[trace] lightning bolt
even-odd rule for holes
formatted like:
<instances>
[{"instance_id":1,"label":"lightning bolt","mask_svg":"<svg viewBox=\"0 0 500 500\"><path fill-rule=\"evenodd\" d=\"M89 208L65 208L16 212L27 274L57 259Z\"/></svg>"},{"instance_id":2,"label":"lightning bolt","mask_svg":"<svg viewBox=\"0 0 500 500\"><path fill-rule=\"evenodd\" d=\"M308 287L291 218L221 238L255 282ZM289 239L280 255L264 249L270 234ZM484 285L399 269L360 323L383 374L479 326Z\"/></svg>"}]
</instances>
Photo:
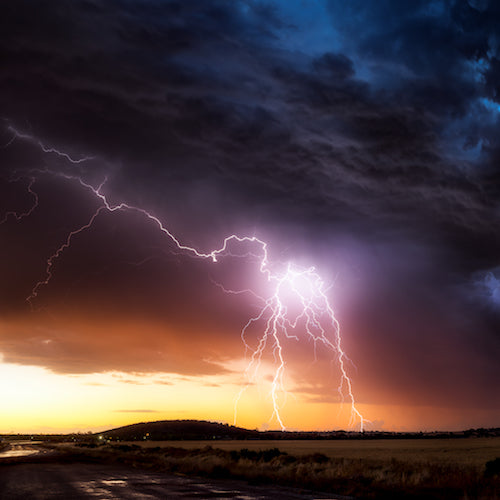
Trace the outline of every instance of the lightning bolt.
<instances>
[{"instance_id":1,"label":"lightning bolt","mask_svg":"<svg viewBox=\"0 0 500 500\"><path fill-rule=\"evenodd\" d=\"M339 397L343 404L346 398L350 405L351 425L358 421L361 432L368 420L363 417L357 407L347 366L350 361L342 347L340 324L329 301L325 284L314 267L303 268L292 263L278 266L270 264L267 243L255 236L243 236L232 234L224 238L219 248L206 252L184 244L153 214L146 210L123 202L115 204L111 203L105 193L106 177L98 187L84 180L81 176L47 170L38 170L37 175L45 174L59 177L71 182L76 182L96 199L98 206L86 222L69 232L66 238L46 261L45 276L35 284L26 300L34 310L34 302L43 287L48 286L53 276L53 271L56 261L81 233L91 228L101 213L122 211L138 213L155 225L178 250L191 256L217 262L220 257L231 255L232 245L249 246L256 249L243 254L257 259L259 271L266 278L272 291L266 298L251 290L228 290L217 284L224 292L233 294L250 293L259 299L261 306L257 315L249 319L241 331L241 338L245 348L245 355L250 354L245 374L247 381L235 398L234 418L236 423L238 404L243 393L256 378L265 353L270 351L273 355L275 368L271 386L272 411L271 420L275 418L283 431L285 427L281 414L280 395L286 396L284 377L286 365L283 345L285 340L299 341L305 338L313 342L315 360L317 344L321 345L331 352L340 369ZM14 135L9 144L16 140L24 140L36 145L46 154L54 154L74 164L84 163L95 158L91 155L75 159L63 151L47 146L34 136L21 132L9 125L8 130ZM10 215L18 221L30 215L38 205L38 196L33 189L37 177L33 174L30 178L27 190L34 200L30 209L23 213L7 212L0 223L6 223ZM247 339L252 328L257 328L262 332L258 339L256 347L252 347ZM299 304L298 308L291 304Z\"/></svg>"},{"instance_id":2,"label":"lightning bolt","mask_svg":"<svg viewBox=\"0 0 500 500\"><path fill-rule=\"evenodd\" d=\"M270 275L269 279L274 282L274 292L266 299L261 297L263 305L257 316L250 319L242 330L241 337L247 351L251 352L250 360L245 373L250 383L255 380L260 367L264 352L270 342L276 365L271 387L271 394L273 405L273 415L283 430L285 429L279 410L278 396L280 392L287 394L282 383L286 364L284 359L282 342L284 338L299 341L298 331L304 333L314 343L315 357L317 344L320 343L333 353L338 361L341 375L338 390L342 403L347 395L351 409L351 425L358 419L362 432L367 421L357 409L352 388L352 383L347 371L346 364L350 361L342 347L340 325L326 294L325 284L314 267L302 269L289 262L284 272ZM246 340L247 331L255 324L264 323L264 331L256 347L253 351ZM288 305L294 297L302 305L298 313L293 313ZM236 398L235 407L235 421L238 402L244 391L248 388L248 384L240 390Z\"/></svg>"},{"instance_id":3,"label":"lightning bolt","mask_svg":"<svg viewBox=\"0 0 500 500\"><path fill-rule=\"evenodd\" d=\"M4 216L0 221L0 225L4 224L10 218L8 217L13 217L17 221L19 221L26 217L30 216L33 212L38 206L39 199L37 193L33 189L36 179L35 177L30 177L29 182L27 188L28 193L32 196L33 202L31 206L27 211L19 213L15 211L10 211L6 212ZM21 178L16 178L11 180L11 182L16 182L21 180Z\"/></svg>"},{"instance_id":4,"label":"lightning bolt","mask_svg":"<svg viewBox=\"0 0 500 500\"><path fill-rule=\"evenodd\" d=\"M16 139L20 139L33 144L39 147L44 153L53 154L63 158L73 164L78 164L86 162L95 158L96 157L90 156L83 156L79 158L74 158L65 152L59 150L55 148L46 146L42 141L30 134L18 130L12 125L8 125L7 130L12 134L12 138L3 146L4 148L10 146Z\"/></svg>"}]
</instances>

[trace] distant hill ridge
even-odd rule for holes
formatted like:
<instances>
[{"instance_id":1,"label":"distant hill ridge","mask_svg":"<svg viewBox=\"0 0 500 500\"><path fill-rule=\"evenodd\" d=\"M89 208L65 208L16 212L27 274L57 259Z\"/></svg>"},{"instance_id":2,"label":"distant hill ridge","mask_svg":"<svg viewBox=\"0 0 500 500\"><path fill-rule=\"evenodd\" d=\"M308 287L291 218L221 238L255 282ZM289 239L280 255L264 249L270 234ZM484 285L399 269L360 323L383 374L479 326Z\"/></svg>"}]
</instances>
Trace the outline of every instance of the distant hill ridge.
<instances>
[{"instance_id":1,"label":"distant hill ridge","mask_svg":"<svg viewBox=\"0 0 500 500\"><path fill-rule=\"evenodd\" d=\"M444 431L424 432L406 432L372 431L361 432L340 430L334 431L314 431L310 432L298 431L263 431L251 430L226 424L199 420L163 420L165 421L146 422L134 424L105 431L97 434L108 440L132 441L145 440L159 441L182 440L253 439L271 439L275 440L284 439L395 439L414 438L421 439L444 438L491 437L500 437L500 428L483 428L449 432Z\"/></svg>"},{"instance_id":2,"label":"distant hill ridge","mask_svg":"<svg viewBox=\"0 0 500 500\"><path fill-rule=\"evenodd\" d=\"M168 420L134 424L114 429L99 434L106 438L114 440L125 440L195 440L228 439L244 439L259 438L261 433L256 430L250 430L230 425L207 421L191 420Z\"/></svg>"}]
</instances>

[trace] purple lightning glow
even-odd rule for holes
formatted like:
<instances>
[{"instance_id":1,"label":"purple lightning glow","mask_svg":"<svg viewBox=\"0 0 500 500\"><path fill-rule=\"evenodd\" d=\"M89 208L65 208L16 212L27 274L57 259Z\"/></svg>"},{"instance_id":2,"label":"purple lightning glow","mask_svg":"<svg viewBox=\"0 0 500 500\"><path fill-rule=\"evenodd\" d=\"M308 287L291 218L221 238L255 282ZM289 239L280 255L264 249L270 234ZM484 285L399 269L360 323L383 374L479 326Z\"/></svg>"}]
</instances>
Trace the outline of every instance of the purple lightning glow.
<instances>
[{"instance_id":1,"label":"purple lightning glow","mask_svg":"<svg viewBox=\"0 0 500 500\"><path fill-rule=\"evenodd\" d=\"M257 316L250 319L242 330L241 337L247 351L251 351L250 361L246 370L246 375L249 382L255 380L265 350L269 342L277 365L272 382L271 391L273 406L273 414L282 429L286 429L279 413L278 392L286 393L282 382L286 364L284 359L281 338L300 340L296 334L299 327L314 344L315 358L317 342L321 344L336 355L340 367L341 379L338 390L342 403L346 392L351 408L351 425L359 419L361 432L367 421L357 409L352 389L352 383L346 369L346 362L349 361L341 345L340 325L326 295L324 282L314 268L300 268L290 263L286 267L286 271L279 274L270 274L269 278L274 284L274 292L267 299L262 298L263 306ZM255 323L264 323L264 330L256 348L252 350L246 340L246 332ZM289 305L294 298L300 302L299 313L293 314ZM235 416L239 399L248 386L242 388L236 399Z\"/></svg>"},{"instance_id":2,"label":"purple lightning glow","mask_svg":"<svg viewBox=\"0 0 500 500\"><path fill-rule=\"evenodd\" d=\"M230 249L232 245L249 244L257 250L245 254L258 259L260 272L271 286L272 293L265 298L252 290L233 291L216 284L227 293L251 293L260 300L262 305L258 314L250 319L240 332L249 360L245 373L248 383L241 389L236 398L234 416L236 422L238 403L243 393L256 378L265 352L271 352L276 363L271 388L273 411L271 419L275 418L283 431L285 427L280 412L280 394L286 395L283 379L286 365L283 344L284 339L300 340L304 337L313 342L315 357L318 343L330 351L337 361L340 371L340 382L338 390L342 404L347 398L351 411L351 425L358 421L362 432L367 421L357 408L346 364L350 361L342 348L340 326L328 298L324 282L314 268L302 268L290 263L284 266L270 265L267 243L255 236L243 236L232 234L226 237L219 248L206 253L184 244L154 215L145 209L124 203L112 204L104 193L107 178L97 187L85 181L81 176L47 170L32 171L27 189L33 200L32 206L23 213L8 211L0 222L5 224L10 216L18 221L30 215L38 206L38 196L33 188L38 175L51 175L76 183L95 197L99 204L86 223L69 232L65 240L47 259L44 278L37 282L26 299L32 308L41 289L51 282L55 263L62 253L69 248L76 237L91 227L102 212L122 211L139 213L154 224L179 250L191 256L217 262L220 257L231 255ZM14 134L8 145L16 139L24 140L36 145L45 153L58 155L73 164L83 163L95 158L88 156L76 160L66 153L45 145L33 136L18 131L10 125L7 129ZM257 327L262 331L255 348L251 347L247 339L250 330Z\"/></svg>"}]
</instances>

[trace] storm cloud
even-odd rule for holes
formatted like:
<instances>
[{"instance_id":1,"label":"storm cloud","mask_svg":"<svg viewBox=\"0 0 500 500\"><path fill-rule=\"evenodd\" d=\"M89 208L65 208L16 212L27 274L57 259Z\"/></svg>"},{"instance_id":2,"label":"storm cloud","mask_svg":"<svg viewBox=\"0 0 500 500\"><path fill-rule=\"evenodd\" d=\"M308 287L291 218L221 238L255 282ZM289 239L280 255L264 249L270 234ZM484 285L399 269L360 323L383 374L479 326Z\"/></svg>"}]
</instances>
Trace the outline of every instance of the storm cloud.
<instances>
[{"instance_id":1,"label":"storm cloud","mask_svg":"<svg viewBox=\"0 0 500 500\"><path fill-rule=\"evenodd\" d=\"M0 218L7 216L0 228L0 310L3 320L0 347L7 361L41 365L65 373L118 369L134 371L162 370L185 374L226 373L224 361L240 355L239 330L256 308L247 298L224 295L214 282L241 289L251 286L252 264L242 270L241 258L211 267L180 253L139 214L105 214L56 262L52 281L36 296L37 313L24 300L43 276L47 258L73 230L86 222L97 205L96 198L68 178L77 174L96 186L106 177L105 189L111 200L145 208L160 218L185 243L207 251L232 232L256 234L269 241L272 258L315 264L329 280L350 356L359 365L362 401L371 402L375 393L389 403L409 398L421 404L499 408L500 400L490 396L499 379L500 192L498 123L500 114L500 7L491 1L323 1L311 6L301 1L64 1L22 0L5 4L0 21L2 65L0 80L1 137ZM149 321L156 326L145 337L148 348L138 357L134 333L109 334L110 349L102 348L102 332L94 327L101 318L119 323ZM54 338L32 333L33 313L45 328L55 328L46 310L78 319L64 331L59 318ZM40 202L35 212L20 220L8 212L23 213L34 203L27 189L31 178ZM73 158L92 157L86 164L73 164L41 147L63 150ZM47 338L58 343L58 349L36 347ZM83 328L82 317L94 326Z\"/></svg>"}]
</instances>

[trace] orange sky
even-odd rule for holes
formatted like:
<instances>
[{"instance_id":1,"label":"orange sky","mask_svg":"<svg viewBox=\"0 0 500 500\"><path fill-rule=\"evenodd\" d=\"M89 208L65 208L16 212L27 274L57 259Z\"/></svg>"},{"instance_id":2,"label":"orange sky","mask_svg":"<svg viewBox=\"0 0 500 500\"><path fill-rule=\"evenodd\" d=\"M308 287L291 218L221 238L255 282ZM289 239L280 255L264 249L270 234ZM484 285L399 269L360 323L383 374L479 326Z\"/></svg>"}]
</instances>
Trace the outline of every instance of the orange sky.
<instances>
[{"instance_id":1,"label":"orange sky","mask_svg":"<svg viewBox=\"0 0 500 500\"><path fill-rule=\"evenodd\" d=\"M236 424L247 428L274 429L280 427L273 414L270 382L275 366L272 358L266 357L255 380L243 393L236 408L235 399L246 382L244 371L247 365L241 340L236 332L233 342L220 341L208 332L179 335L161 325L133 322L70 322L67 316L61 321L48 320L45 325L38 322L13 320L1 324L3 361L0 367L0 400L7 402L0 417L0 432L68 432L106 429L141 421L169 419L197 419L233 423L236 409ZM338 369L325 352L317 351L317 362L310 346L291 341L286 347L289 355L284 383L288 393L279 395L280 414L287 428L293 430L358 429L360 422L350 425L349 404L340 405L337 391ZM418 400L414 394L407 397L389 390L363 378L366 372L351 365L349 369L359 410L368 421L365 429L402 431L411 430L454 430L480 426L494 426L500 411L486 408L468 408L445 401L443 405ZM356 360L359 366L364 366L363 360Z\"/></svg>"}]
</instances>

